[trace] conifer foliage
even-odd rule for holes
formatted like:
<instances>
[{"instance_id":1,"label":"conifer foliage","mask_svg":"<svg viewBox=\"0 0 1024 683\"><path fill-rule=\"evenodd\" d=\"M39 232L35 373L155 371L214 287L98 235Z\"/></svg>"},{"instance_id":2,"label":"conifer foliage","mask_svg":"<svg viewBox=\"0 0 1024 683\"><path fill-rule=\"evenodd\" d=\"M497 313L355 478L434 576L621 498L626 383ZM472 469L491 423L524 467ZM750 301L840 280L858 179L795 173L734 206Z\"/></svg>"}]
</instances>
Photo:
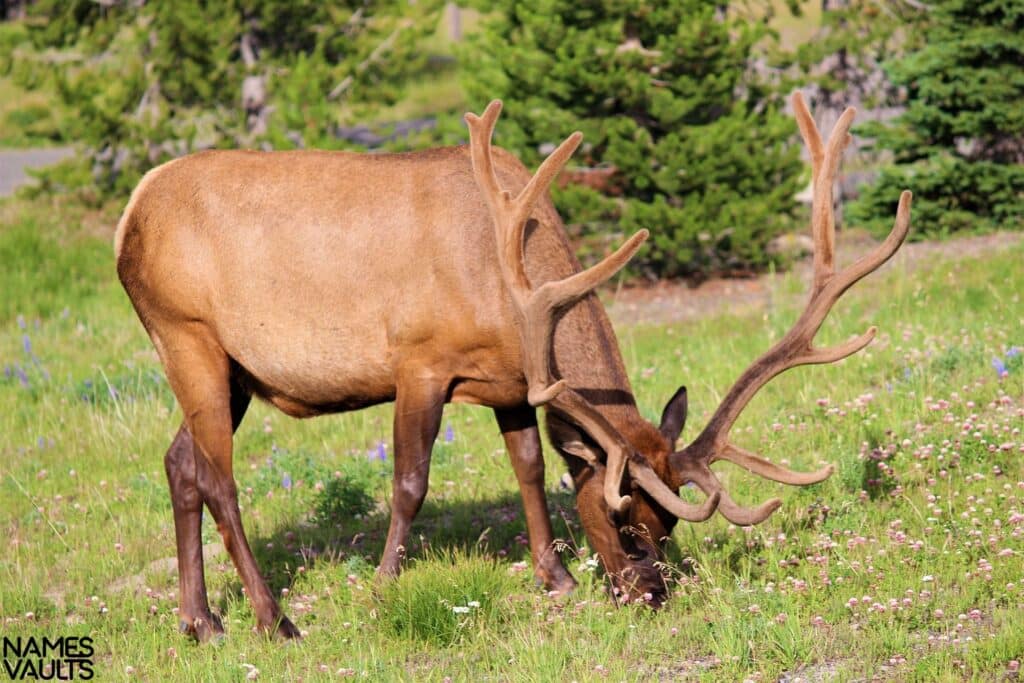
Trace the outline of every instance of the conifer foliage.
<instances>
[{"instance_id":1,"label":"conifer foliage","mask_svg":"<svg viewBox=\"0 0 1024 683\"><path fill-rule=\"evenodd\" d=\"M32 61L14 69L22 79L38 78L38 70L51 69L68 114L63 137L85 144L89 151L84 180L102 193L125 194L149 167L188 152L213 147L296 146L341 147L334 130L344 113L354 118L373 107L396 100L409 76L424 67L419 40L436 29L441 3L437 0L385 0L381 2L296 0L159 0L137 1L41 0L30 5L29 30L37 50Z\"/></svg>"},{"instance_id":2,"label":"conifer foliage","mask_svg":"<svg viewBox=\"0 0 1024 683\"><path fill-rule=\"evenodd\" d=\"M642 269L655 276L692 276L715 270L743 269L766 263L765 247L773 236L790 227L802 170L797 147L789 144L796 127L782 111L779 94L763 75L767 70L756 56L755 47L771 38L764 21L739 16L701 0L667 2L550 0L527 3L502 0L481 31L472 36L462 63L474 65L465 71L465 89L478 112L490 98L503 97L507 106L495 141L535 165L551 147L577 128L586 137L574 160L581 168L565 173L562 180L577 180L556 194L556 201L571 230L603 252L605 243L644 227L652 229L652 238L637 259Z\"/></svg>"},{"instance_id":3,"label":"conifer foliage","mask_svg":"<svg viewBox=\"0 0 1024 683\"><path fill-rule=\"evenodd\" d=\"M1024 17L1024 3L1020 0L937 0L930 3L923 47L886 65L890 79L907 90L907 110L892 125L867 127L862 131L875 137L877 147L891 151L894 161L849 209L851 217L884 231L902 188L913 190L916 236L1005 227L1024 227Z\"/></svg>"}]
</instances>

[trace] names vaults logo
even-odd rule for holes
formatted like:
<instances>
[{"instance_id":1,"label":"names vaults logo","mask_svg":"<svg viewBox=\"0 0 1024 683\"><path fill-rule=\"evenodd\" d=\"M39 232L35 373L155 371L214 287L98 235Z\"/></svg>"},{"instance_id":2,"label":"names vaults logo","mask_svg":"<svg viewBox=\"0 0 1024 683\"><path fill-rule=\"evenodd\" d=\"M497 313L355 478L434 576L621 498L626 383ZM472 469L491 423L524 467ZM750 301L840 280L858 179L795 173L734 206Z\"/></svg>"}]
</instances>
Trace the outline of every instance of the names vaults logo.
<instances>
[{"instance_id":1,"label":"names vaults logo","mask_svg":"<svg viewBox=\"0 0 1024 683\"><path fill-rule=\"evenodd\" d=\"M12 637L3 636L3 663L4 669L10 680L91 680L94 676L92 657L94 653L92 637L66 637L62 636L52 639L45 637Z\"/></svg>"}]
</instances>

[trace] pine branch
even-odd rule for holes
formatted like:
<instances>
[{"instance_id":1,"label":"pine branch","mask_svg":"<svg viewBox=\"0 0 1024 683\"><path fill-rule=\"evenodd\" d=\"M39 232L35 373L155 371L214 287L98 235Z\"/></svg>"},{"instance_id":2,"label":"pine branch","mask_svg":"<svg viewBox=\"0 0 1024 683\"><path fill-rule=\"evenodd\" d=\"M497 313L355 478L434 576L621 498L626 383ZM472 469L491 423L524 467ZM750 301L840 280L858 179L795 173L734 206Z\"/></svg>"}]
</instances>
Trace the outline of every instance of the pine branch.
<instances>
[{"instance_id":1,"label":"pine branch","mask_svg":"<svg viewBox=\"0 0 1024 683\"><path fill-rule=\"evenodd\" d=\"M412 20L406 19L399 23L398 27L379 44L374 49L367 57L355 67L354 72L356 76L361 75L371 66L379 61L385 52L389 50L402 30L409 28L412 24ZM353 74L349 74L328 93L327 99L332 101L340 97L349 90L355 80Z\"/></svg>"}]
</instances>

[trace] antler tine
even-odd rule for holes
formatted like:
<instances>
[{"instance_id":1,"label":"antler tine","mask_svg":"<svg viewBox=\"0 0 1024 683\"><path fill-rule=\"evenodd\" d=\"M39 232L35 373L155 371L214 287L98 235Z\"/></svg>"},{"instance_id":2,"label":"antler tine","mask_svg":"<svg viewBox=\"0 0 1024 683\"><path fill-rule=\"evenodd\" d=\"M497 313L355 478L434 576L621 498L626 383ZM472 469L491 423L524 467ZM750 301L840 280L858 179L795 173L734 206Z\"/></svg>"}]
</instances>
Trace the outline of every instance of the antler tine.
<instances>
[{"instance_id":1,"label":"antler tine","mask_svg":"<svg viewBox=\"0 0 1024 683\"><path fill-rule=\"evenodd\" d=\"M543 193L547 191L550 184L574 153L581 143L583 136L581 132L576 131L561 143L541 164L537 171L526 186L515 199L516 210L513 219L515 224L524 224L535 203Z\"/></svg>"},{"instance_id":2,"label":"antler tine","mask_svg":"<svg viewBox=\"0 0 1024 683\"><path fill-rule=\"evenodd\" d=\"M749 526L757 524L768 518L782 503L780 499L774 497L754 508L750 508L738 505L728 494L720 481L705 462L691 461L684 474L682 483L693 482L708 496L719 495L718 511L729 521L739 526Z\"/></svg>"},{"instance_id":3,"label":"antler tine","mask_svg":"<svg viewBox=\"0 0 1024 683\"><path fill-rule=\"evenodd\" d=\"M829 477L835 470L834 465L830 464L815 472L795 472L779 466L731 443L725 448L729 460L744 467L750 472L771 480L786 484L803 486L821 482ZM724 455L717 455L712 457L712 461L720 458L724 459Z\"/></svg>"},{"instance_id":4,"label":"antler tine","mask_svg":"<svg viewBox=\"0 0 1024 683\"><path fill-rule=\"evenodd\" d=\"M832 307L847 289L888 260L903 242L909 230L911 194L902 193L893 230L884 242L868 254L838 273L834 270L834 220L832 208L832 187L843 152L850 140L849 131L856 111L847 108L836 123L827 143L823 144L818 130L801 94L797 91L792 98L794 112L803 138L811 153L814 193L811 219L815 245L814 276L810 298L801 316L786 335L742 373L699 436L687 447L672 456L672 466L678 480L694 482L707 492L722 491L719 511L733 522L758 523L778 507L774 499L754 509L740 507L729 498L708 466L718 459L731 461L762 477L792 485L807 485L823 481L835 470L831 465L810 473L796 472L772 463L729 442L728 434L739 415L754 395L776 375L798 365L832 363L855 353L871 342L877 331L875 327L847 342L826 348L814 348L813 339Z\"/></svg>"},{"instance_id":5,"label":"antler tine","mask_svg":"<svg viewBox=\"0 0 1024 683\"><path fill-rule=\"evenodd\" d=\"M850 141L848 131L855 114L854 108L847 108L837 121L827 143L821 167L816 175L812 206L812 232L814 244L814 288L820 288L834 274L835 229L833 207L833 186L839 163L846 147Z\"/></svg>"},{"instance_id":6,"label":"antler tine","mask_svg":"<svg viewBox=\"0 0 1024 683\"><path fill-rule=\"evenodd\" d=\"M463 116L471 132L471 139L476 138L482 141L486 140L487 144L471 145L471 152L473 156L474 166L481 170L476 177L478 183L485 185L485 197L489 203L494 198L505 194L500 189L493 167L490 143L496 123L503 106L502 100L493 100L487 106L482 116L478 116L470 111Z\"/></svg>"},{"instance_id":7,"label":"antler tine","mask_svg":"<svg viewBox=\"0 0 1024 683\"><path fill-rule=\"evenodd\" d=\"M493 165L491 142L495 126L503 106L502 101L496 99L489 103L481 117L467 111L464 117L470 132L470 148L475 177L482 191L498 228L498 248L501 255L500 264L504 276L509 282L510 289L517 302L525 300L529 293L529 283L522 257L522 231L525 226L507 225L501 219L508 216L509 206L512 202L510 193L501 189Z\"/></svg>"},{"instance_id":8,"label":"antler tine","mask_svg":"<svg viewBox=\"0 0 1024 683\"><path fill-rule=\"evenodd\" d=\"M906 190L901 193L893 228L885 240L871 251L841 271L830 284L835 291L836 299L856 282L877 269L892 257L902 244L909 233L910 225L910 212L912 200L912 193Z\"/></svg>"},{"instance_id":9,"label":"antler tine","mask_svg":"<svg viewBox=\"0 0 1024 683\"><path fill-rule=\"evenodd\" d=\"M617 512L624 512L631 503L631 497L619 494L628 455L631 450L619 433L603 416L576 391L567 387L551 400L550 406L565 414L597 442L606 454L606 472L603 491L606 502L611 509Z\"/></svg>"},{"instance_id":10,"label":"antler tine","mask_svg":"<svg viewBox=\"0 0 1024 683\"><path fill-rule=\"evenodd\" d=\"M814 286L819 287L834 273L834 217L832 209L832 193L834 181L843 152L851 139L848 132L856 112L852 107L847 108L835 123L827 145L823 145L820 133L801 93L797 90L792 97L792 104L801 134L809 150L811 159L813 196L812 207L812 231L814 242Z\"/></svg>"},{"instance_id":11,"label":"antler tine","mask_svg":"<svg viewBox=\"0 0 1024 683\"><path fill-rule=\"evenodd\" d=\"M474 174L490 208L496 232L500 266L520 318L525 374L528 386L528 401L535 406L549 403L575 421L597 441L605 451L607 472L603 494L610 508L620 512L628 507L631 498L619 494L629 448L616 430L563 380L554 381L551 375L551 349L556 311L579 300L620 270L636 252L649 234L642 229L615 252L593 267L561 280L548 282L535 289L531 287L525 271L524 250L525 225L535 204L580 144L583 135L576 132L564 141L543 163L521 192L514 198L501 188L494 170L490 145L494 127L502 106L498 99L490 103L481 118L469 112L465 117L470 133L470 143Z\"/></svg>"},{"instance_id":12,"label":"antler tine","mask_svg":"<svg viewBox=\"0 0 1024 683\"><path fill-rule=\"evenodd\" d=\"M562 280L544 283L536 291L538 301L543 300L548 307L561 307L575 302L609 279L630 261L649 235L649 231L642 228L613 253L594 266Z\"/></svg>"},{"instance_id":13,"label":"antler tine","mask_svg":"<svg viewBox=\"0 0 1024 683\"><path fill-rule=\"evenodd\" d=\"M804 99L803 95L799 90L792 94L792 104L797 122L803 139L809 151L812 165L812 182L816 181L823 157L823 144L817 127Z\"/></svg>"},{"instance_id":14,"label":"antler tine","mask_svg":"<svg viewBox=\"0 0 1024 683\"><path fill-rule=\"evenodd\" d=\"M706 491L708 496L702 504L696 505L685 502L662 481L646 461L638 457L631 457L628 462L630 474L634 482L643 489L666 510L680 519L692 522L699 522L706 521L720 506L723 495L723 490Z\"/></svg>"},{"instance_id":15,"label":"antler tine","mask_svg":"<svg viewBox=\"0 0 1024 683\"><path fill-rule=\"evenodd\" d=\"M537 369L550 367L550 353L555 321L552 313L581 299L620 270L633 256L649 234L647 230L641 230L616 251L591 268L564 279L545 283L521 304L524 315L523 322L528 339L543 340L538 352L544 356L534 362ZM565 380L560 380L544 389L529 389L528 402L535 407L547 403L565 388Z\"/></svg>"}]
</instances>

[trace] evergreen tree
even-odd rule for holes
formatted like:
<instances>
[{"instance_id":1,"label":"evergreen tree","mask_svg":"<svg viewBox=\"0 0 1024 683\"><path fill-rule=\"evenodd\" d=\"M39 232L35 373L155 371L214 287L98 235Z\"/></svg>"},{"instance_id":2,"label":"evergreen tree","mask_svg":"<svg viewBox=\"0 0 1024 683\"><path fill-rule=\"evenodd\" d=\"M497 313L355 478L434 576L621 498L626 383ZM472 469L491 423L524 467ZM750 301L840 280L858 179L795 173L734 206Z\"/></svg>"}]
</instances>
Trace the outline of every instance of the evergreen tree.
<instances>
[{"instance_id":1,"label":"evergreen tree","mask_svg":"<svg viewBox=\"0 0 1024 683\"><path fill-rule=\"evenodd\" d=\"M64 138L87 145L91 168L83 168L77 180L102 192L126 193L149 167L197 149L246 146L292 147L297 146L344 147L334 132L339 123L364 116L375 107L395 101L408 78L423 68L425 59L417 48L422 38L436 29L441 0L407 0L324 2L313 0L160 0L102 3L91 0L40 0L29 7L34 17L28 24L39 55L35 63L14 71L26 80L41 66L54 70L60 95L66 109Z\"/></svg>"},{"instance_id":2,"label":"evergreen tree","mask_svg":"<svg viewBox=\"0 0 1024 683\"><path fill-rule=\"evenodd\" d=\"M755 46L770 38L765 18L750 21L703 0L652 3L635 0L539 0L530 3L502 0L499 11L471 38L463 57L466 90L475 111L497 96L507 102L496 140L530 165L575 129L586 135L574 163L588 168L569 175L592 182L571 184L556 193L556 201L571 230L600 252L619 234L648 226L653 236L637 261L649 275L688 276L719 270L764 265L768 240L790 226L802 168L797 146L787 144L796 128L780 110L779 94L755 59Z\"/></svg>"},{"instance_id":3,"label":"evergreen tree","mask_svg":"<svg viewBox=\"0 0 1024 683\"><path fill-rule=\"evenodd\" d=\"M915 232L917 236L1002 227L1024 227L1024 45L1024 3L1020 0L938 0L930 5L923 47L886 65L891 80L906 89L907 111L889 126L865 126L864 132L874 137L877 146L892 152L893 162L850 208L851 217L886 232L901 188L910 188L914 193Z\"/></svg>"}]
</instances>

